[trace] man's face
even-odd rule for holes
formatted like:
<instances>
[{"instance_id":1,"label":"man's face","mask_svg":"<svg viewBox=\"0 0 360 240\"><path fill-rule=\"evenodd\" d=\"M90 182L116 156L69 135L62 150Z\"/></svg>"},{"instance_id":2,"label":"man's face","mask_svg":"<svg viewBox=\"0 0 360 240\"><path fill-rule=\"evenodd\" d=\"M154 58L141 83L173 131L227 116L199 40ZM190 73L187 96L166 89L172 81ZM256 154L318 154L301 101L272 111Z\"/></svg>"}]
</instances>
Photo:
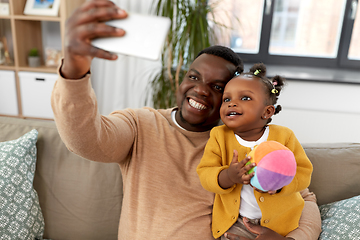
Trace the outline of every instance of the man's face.
<instances>
[{"instance_id":1,"label":"man's face","mask_svg":"<svg viewBox=\"0 0 360 240\"><path fill-rule=\"evenodd\" d=\"M176 120L182 127L190 131L207 131L218 124L220 116L219 112L222 100L222 96L225 85L231 78L236 69L236 66L223 58L208 54L202 54L192 63L177 92L177 103L179 110L176 114Z\"/></svg>"}]
</instances>

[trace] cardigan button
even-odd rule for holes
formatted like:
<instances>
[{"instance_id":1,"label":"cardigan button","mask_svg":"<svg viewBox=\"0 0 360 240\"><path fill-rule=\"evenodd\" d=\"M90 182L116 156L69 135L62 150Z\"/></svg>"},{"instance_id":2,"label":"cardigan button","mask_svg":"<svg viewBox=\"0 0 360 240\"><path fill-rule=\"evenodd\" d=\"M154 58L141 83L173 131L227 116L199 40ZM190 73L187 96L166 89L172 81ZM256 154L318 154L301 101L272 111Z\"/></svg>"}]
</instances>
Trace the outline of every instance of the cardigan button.
<instances>
[{"instance_id":1,"label":"cardigan button","mask_svg":"<svg viewBox=\"0 0 360 240\"><path fill-rule=\"evenodd\" d=\"M264 202L265 200L265 198L261 196L259 199L260 202Z\"/></svg>"},{"instance_id":2,"label":"cardigan button","mask_svg":"<svg viewBox=\"0 0 360 240\"><path fill-rule=\"evenodd\" d=\"M232 216L232 219L235 220L237 218L234 216Z\"/></svg>"},{"instance_id":3,"label":"cardigan button","mask_svg":"<svg viewBox=\"0 0 360 240\"><path fill-rule=\"evenodd\" d=\"M264 222L265 224L269 223L270 220L269 219L265 219Z\"/></svg>"}]
</instances>

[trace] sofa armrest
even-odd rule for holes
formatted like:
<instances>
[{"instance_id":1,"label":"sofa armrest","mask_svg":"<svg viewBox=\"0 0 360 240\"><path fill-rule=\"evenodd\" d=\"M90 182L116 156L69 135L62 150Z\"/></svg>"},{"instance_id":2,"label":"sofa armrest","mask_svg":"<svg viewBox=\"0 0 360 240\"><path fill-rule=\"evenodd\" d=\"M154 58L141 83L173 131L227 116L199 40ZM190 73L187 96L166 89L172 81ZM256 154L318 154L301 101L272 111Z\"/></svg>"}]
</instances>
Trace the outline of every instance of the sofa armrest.
<instances>
[{"instance_id":1,"label":"sofa armrest","mask_svg":"<svg viewBox=\"0 0 360 240\"><path fill-rule=\"evenodd\" d=\"M324 204L352 197L360 194L360 143L322 143L318 144L302 144L314 168L311 182L309 189L316 194L318 205Z\"/></svg>"},{"instance_id":2,"label":"sofa armrest","mask_svg":"<svg viewBox=\"0 0 360 240\"><path fill-rule=\"evenodd\" d=\"M45 229L44 238L55 239L75 239L79 240L102 239L117 239L117 235L119 223L122 200L122 177L118 164L109 164L92 162L82 158L70 152L65 146L61 140L54 122L52 121L25 119L5 117L0 117L0 141L5 141L15 139L27 132L33 129L38 129L37 154L37 161L34 182L34 186L39 196L39 200L45 222Z\"/></svg>"}]
</instances>

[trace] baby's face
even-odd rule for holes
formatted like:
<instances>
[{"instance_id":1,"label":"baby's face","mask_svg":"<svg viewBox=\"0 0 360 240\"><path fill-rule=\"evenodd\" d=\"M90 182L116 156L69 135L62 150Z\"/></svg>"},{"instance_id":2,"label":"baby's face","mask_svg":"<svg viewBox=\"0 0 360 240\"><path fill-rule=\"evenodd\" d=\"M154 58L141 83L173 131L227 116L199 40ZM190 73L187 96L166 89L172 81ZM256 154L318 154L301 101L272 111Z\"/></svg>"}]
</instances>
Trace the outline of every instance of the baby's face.
<instances>
[{"instance_id":1,"label":"baby's face","mask_svg":"<svg viewBox=\"0 0 360 240\"><path fill-rule=\"evenodd\" d=\"M253 130L258 128L262 128L267 124L267 120L263 118L266 113L266 98L263 85L260 80L251 76L241 75L235 78L234 78L227 83L224 90L222 106L221 105L220 114L221 118L225 125L226 125L236 133L241 133Z\"/></svg>"}]
</instances>

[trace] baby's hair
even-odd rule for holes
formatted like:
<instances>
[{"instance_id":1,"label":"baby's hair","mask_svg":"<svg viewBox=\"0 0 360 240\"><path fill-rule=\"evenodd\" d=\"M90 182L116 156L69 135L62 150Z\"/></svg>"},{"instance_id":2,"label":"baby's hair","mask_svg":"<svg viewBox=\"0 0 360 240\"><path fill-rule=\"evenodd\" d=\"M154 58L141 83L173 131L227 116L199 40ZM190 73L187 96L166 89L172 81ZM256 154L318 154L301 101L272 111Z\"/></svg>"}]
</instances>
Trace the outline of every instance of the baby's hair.
<instances>
[{"instance_id":1,"label":"baby's hair","mask_svg":"<svg viewBox=\"0 0 360 240\"><path fill-rule=\"evenodd\" d=\"M285 82L285 78L281 77L282 76L277 75L270 79L266 77L266 68L265 64L261 63L258 63L253 65L247 73L243 73L246 75L253 75L251 76L260 78L265 88L265 91L268 97L268 101L270 101L265 104L270 105L274 105L275 109L275 111L274 115L278 114L281 110L282 109L281 105L276 105L279 96L281 91L284 86ZM270 123L272 119L270 117L267 122Z\"/></svg>"}]
</instances>

